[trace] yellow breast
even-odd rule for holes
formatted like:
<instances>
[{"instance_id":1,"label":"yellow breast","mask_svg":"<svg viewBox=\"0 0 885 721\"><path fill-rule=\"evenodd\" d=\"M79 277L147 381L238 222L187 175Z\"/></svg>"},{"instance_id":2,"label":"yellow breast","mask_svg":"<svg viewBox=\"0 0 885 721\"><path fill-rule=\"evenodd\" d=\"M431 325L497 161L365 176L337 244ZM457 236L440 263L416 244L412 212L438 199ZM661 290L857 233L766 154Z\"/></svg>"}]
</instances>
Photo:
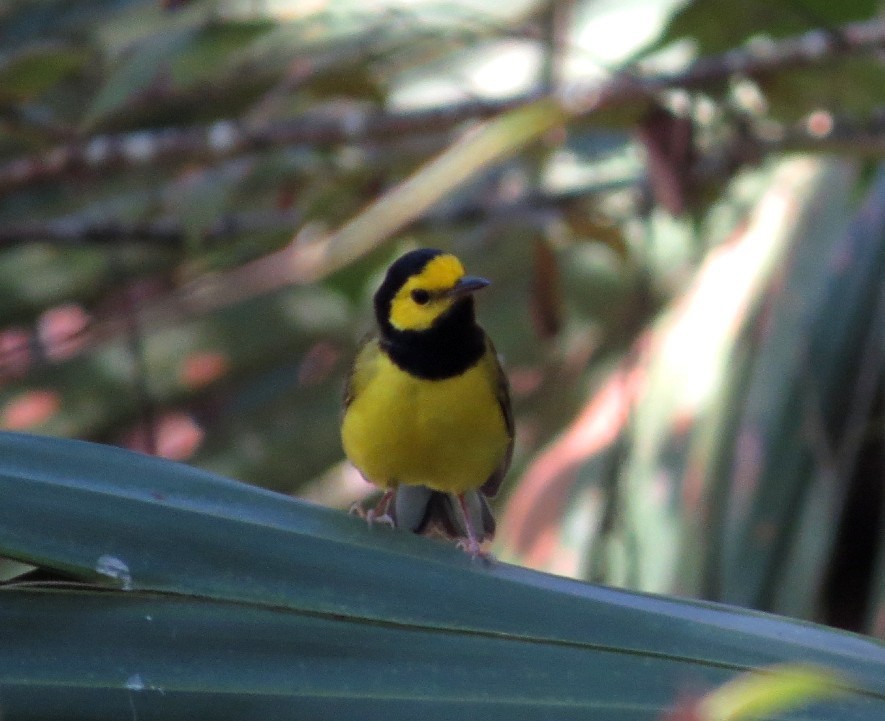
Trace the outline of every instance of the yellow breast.
<instances>
[{"instance_id":1,"label":"yellow breast","mask_svg":"<svg viewBox=\"0 0 885 721\"><path fill-rule=\"evenodd\" d=\"M509 441L506 425L496 394L494 359L487 359L457 377L439 380L424 380L416 378L398 368L373 342L359 356L352 381L355 393L345 413L342 428L343 445L349 458L368 480L384 488L400 484L424 485L437 490L460 493L483 484L503 460Z\"/></svg>"}]
</instances>

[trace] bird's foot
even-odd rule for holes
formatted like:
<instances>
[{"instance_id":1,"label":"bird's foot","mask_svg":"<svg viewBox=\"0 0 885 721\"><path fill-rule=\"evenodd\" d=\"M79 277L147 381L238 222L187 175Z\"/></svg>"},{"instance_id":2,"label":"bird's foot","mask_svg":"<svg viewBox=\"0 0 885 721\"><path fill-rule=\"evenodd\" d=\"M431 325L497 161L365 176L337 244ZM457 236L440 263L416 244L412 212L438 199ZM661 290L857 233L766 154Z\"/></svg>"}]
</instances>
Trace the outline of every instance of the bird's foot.
<instances>
[{"instance_id":1,"label":"bird's foot","mask_svg":"<svg viewBox=\"0 0 885 721\"><path fill-rule=\"evenodd\" d=\"M456 546L470 556L472 560L480 560L490 565L495 560L491 552L483 550L479 542L474 537L458 540Z\"/></svg>"},{"instance_id":2,"label":"bird's foot","mask_svg":"<svg viewBox=\"0 0 885 721\"><path fill-rule=\"evenodd\" d=\"M352 515L356 515L366 520L370 527L376 523L396 527L395 519L388 513L393 494L393 490L388 490L384 494L376 506L368 510L364 509L360 503L356 502L350 507L349 512Z\"/></svg>"},{"instance_id":3,"label":"bird's foot","mask_svg":"<svg viewBox=\"0 0 885 721\"><path fill-rule=\"evenodd\" d=\"M370 527L376 523L384 525L387 525L392 528L396 528L396 523L392 516L389 515L386 510L380 514L376 508L363 513L364 517Z\"/></svg>"},{"instance_id":4,"label":"bird's foot","mask_svg":"<svg viewBox=\"0 0 885 721\"><path fill-rule=\"evenodd\" d=\"M465 495L462 493L457 496L458 501L463 515L463 519L467 534L465 538L460 539L457 543L457 547L469 554L473 560L480 559L487 563L491 563L494 560L492 554L483 550L475 532L471 519L471 515Z\"/></svg>"}]
</instances>

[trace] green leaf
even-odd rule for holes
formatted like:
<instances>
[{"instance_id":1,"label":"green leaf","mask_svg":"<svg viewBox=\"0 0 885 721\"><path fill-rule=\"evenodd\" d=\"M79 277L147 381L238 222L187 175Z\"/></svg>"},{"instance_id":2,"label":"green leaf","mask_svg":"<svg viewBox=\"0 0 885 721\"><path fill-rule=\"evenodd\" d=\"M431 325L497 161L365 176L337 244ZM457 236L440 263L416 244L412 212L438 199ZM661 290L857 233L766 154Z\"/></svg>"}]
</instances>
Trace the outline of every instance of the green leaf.
<instances>
[{"instance_id":1,"label":"green leaf","mask_svg":"<svg viewBox=\"0 0 885 721\"><path fill-rule=\"evenodd\" d=\"M750 0L737 4L722 0L689 0L673 17L660 44L664 44L687 37L695 41L699 54L708 54L724 52L756 35L774 38L797 34L817 28L828 29L853 20L863 20L873 17L878 7L876 0L856 0L844 3L833 3L826 0L804 0L800 2L772 3L765 0Z\"/></svg>"},{"instance_id":2,"label":"green leaf","mask_svg":"<svg viewBox=\"0 0 885 721\"><path fill-rule=\"evenodd\" d=\"M784 710L809 703L817 699L835 696L843 692L839 678L833 674L814 667L797 665L786 665L769 669L764 673L744 675L713 691L702 701L700 717L709 721L749 721L753 719L767 718Z\"/></svg>"},{"instance_id":3,"label":"green leaf","mask_svg":"<svg viewBox=\"0 0 885 721\"><path fill-rule=\"evenodd\" d=\"M829 109L843 118L865 117L871 115L880 107L882 68L878 59L865 57L847 57L823 66L794 69L788 72L774 74L759 81L765 96L769 114L783 122L796 121L821 108Z\"/></svg>"},{"instance_id":4,"label":"green leaf","mask_svg":"<svg viewBox=\"0 0 885 721\"><path fill-rule=\"evenodd\" d=\"M20 102L32 98L49 89L65 77L83 68L89 60L90 55L84 48L56 41L45 41L31 44L12 54L0 57L0 102Z\"/></svg>"},{"instance_id":5,"label":"green leaf","mask_svg":"<svg viewBox=\"0 0 885 721\"><path fill-rule=\"evenodd\" d=\"M274 23L265 19L243 20L224 20L216 19L208 22L184 42L170 60L170 69L172 81L180 88L202 80L207 81L218 74L220 70L230 66L237 52L245 48L275 27Z\"/></svg>"},{"instance_id":6,"label":"green leaf","mask_svg":"<svg viewBox=\"0 0 885 721\"><path fill-rule=\"evenodd\" d=\"M171 28L155 36L144 38L127 53L124 58L109 75L101 88L88 106L83 116L82 125L87 129L98 125L107 117L121 110L134 98L145 93L151 85L159 80L163 72L168 70L169 58L193 36L194 28L185 26L177 28Z\"/></svg>"},{"instance_id":7,"label":"green leaf","mask_svg":"<svg viewBox=\"0 0 885 721\"><path fill-rule=\"evenodd\" d=\"M577 718L654 719L686 689L719 686L743 670L791 659L830 667L845 680L846 696L790 718L874 720L885 711L885 648L870 639L712 604L674 600L593 586L501 564L475 561L450 545L385 528L369 528L361 520L169 462L82 442L5 434L0 439L0 554L105 587L13 584L0 588L0 682L5 716L117 718L126 713L140 717L343 718Z\"/></svg>"}]
</instances>

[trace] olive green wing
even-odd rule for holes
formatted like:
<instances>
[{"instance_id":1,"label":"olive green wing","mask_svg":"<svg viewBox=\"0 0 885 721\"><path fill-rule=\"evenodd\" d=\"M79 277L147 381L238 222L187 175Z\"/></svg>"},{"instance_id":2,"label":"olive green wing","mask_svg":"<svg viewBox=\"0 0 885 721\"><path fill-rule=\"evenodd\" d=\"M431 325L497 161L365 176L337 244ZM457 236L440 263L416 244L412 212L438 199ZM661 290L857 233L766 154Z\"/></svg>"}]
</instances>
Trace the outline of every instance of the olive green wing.
<instances>
[{"instance_id":1,"label":"olive green wing","mask_svg":"<svg viewBox=\"0 0 885 721\"><path fill-rule=\"evenodd\" d=\"M486 352L482 361L488 365L490 376L494 379L496 396L504 419L509 440L505 454L500 464L480 488L483 494L489 497L496 495L504 479L512 461L514 442L514 421L509 390L509 383L492 341L486 337Z\"/></svg>"},{"instance_id":2,"label":"olive green wing","mask_svg":"<svg viewBox=\"0 0 885 721\"><path fill-rule=\"evenodd\" d=\"M351 369L346 381L343 399L343 411L346 411L348 407L367 385L376 368L375 360L380 352L378 338L373 334L367 334L359 343Z\"/></svg>"}]
</instances>

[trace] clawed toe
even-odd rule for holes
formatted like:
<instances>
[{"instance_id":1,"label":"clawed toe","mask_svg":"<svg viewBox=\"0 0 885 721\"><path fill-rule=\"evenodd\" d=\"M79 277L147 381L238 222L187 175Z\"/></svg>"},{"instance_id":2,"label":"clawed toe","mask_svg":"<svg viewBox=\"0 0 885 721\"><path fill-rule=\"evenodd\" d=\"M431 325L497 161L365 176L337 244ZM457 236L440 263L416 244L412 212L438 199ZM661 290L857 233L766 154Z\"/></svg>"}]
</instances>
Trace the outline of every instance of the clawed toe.
<instances>
[{"instance_id":1,"label":"clawed toe","mask_svg":"<svg viewBox=\"0 0 885 721\"><path fill-rule=\"evenodd\" d=\"M393 490L388 490L384 494L376 506L368 510L364 509L359 502L355 502L350 508L349 513L365 519L370 527L377 523L394 527L396 526L395 519L388 513L393 494Z\"/></svg>"},{"instance_id":2,"label":"clawed toe","mask_svg":"<svg viewBox=\"0 0 885 721\"><path fill-rule=\"evenodd\" d=\"M472 560L481 560L487 563L494 562L494 557L489 551L484 551L479 543L474 538L460 539L456 545L461 550L470 555Z\"/></svg>"},{"instance_id":3,"label":"clawed toe","mask_svg":"<svg viewBox=\"0 0 885 721\"><path fill-rule=\"evenodd\" d=\"M372 509L367 512L364 515L370 527L376 523L384 525L387 525L392 528L396 527L395 520L386 511L382 513L376 513L376 509Z\"/></svg>"}]
</instances>

